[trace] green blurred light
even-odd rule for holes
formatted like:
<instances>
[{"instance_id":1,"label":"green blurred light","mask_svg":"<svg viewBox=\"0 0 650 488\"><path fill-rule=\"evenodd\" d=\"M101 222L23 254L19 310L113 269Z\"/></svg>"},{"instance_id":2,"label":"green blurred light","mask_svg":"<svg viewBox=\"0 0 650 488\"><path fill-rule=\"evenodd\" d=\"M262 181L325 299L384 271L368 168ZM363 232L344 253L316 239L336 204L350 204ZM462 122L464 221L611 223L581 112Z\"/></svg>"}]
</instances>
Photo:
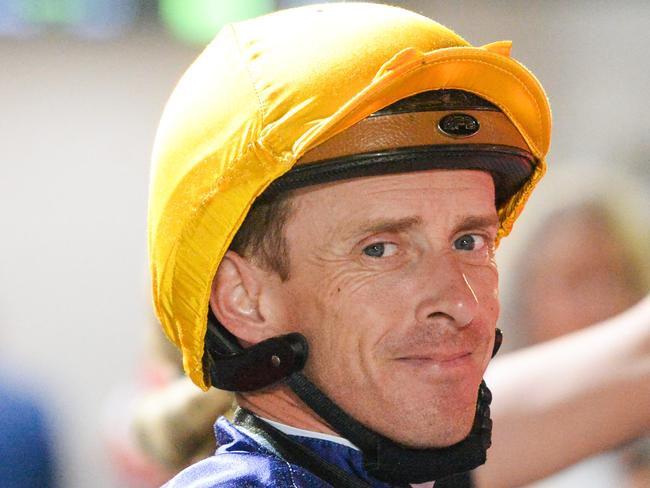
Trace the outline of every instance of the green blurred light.
<instances>
[{"instance_id":1,"label":"green blurred light","mask_svg":"<svg viewBox=\"0 0 650 488\"><path fill-rule=\"evenodd\" d=\"M205 44L211 40L222 27L226 24L269 13L275 9L275 0L160 0L159 5L160 16L169 29L178 37L185 41L195 44Z\"/></svg>"}]
</instances>

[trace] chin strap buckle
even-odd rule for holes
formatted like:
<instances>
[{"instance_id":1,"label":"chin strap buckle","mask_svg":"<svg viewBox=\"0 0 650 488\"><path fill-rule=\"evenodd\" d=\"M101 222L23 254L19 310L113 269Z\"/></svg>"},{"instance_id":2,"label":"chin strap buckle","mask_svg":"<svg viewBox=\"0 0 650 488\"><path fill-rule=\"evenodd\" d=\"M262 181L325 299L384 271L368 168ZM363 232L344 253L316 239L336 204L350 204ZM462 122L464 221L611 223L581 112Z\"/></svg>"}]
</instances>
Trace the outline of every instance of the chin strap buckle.
<instances>
[{"instance_id":1,"label":"chin strap buckle","mask_svg":"<svg viewBox=\"0 0 650 488\"><path fill-rule=\"evenodd\" d=\"M301 371L304 366L308 356L308 343L304 336L298 333L292 333L268 339L245 349L241 347L236 338L225 329L210 312L208 319L208 329L205 336L204 365L204 370L209 372L211 385L219 389L230 391L244 392L257 390L271 385L288 377L292 374Z\"/></svg>"}]
</instances>

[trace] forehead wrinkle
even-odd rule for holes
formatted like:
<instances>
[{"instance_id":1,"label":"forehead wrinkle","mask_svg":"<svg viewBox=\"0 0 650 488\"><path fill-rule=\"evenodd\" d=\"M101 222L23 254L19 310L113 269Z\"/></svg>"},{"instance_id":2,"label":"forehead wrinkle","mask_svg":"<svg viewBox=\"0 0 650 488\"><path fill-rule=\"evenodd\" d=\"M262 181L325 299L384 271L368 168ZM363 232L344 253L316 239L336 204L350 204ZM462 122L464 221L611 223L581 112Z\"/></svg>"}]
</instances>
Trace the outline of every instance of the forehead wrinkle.
<instances>
[{"instance_id":1,"label":"forehead wrinkle","mask_svg":"<svg viewBox=\"0 0 650 488\"><path fill-rule=\"evenodd\" d=\"M374 180L364 182L366 183L358 190L366 196L379 195L407 189L411 196L426 194L431 192L454 193L468 191L475 191L477 188L476 175L473 173L482 173L471 170L467 171L452 170L453 174L449 171L433 170L434 179L427 178L425 182L422 178L418 179L415 186L411 186L410 181L414 178L427 175L419 175L419 173L409 173L397 175L404 178L396 179L388 179L386 176L382 177L374 177ZM494 190L494 182L488 173L484 173L493 192ZM473 181L466 181L465 177L471 177ZM483 174L479 175L482 179Z\"/></svg>"},{"instance_id":2,"label":"forehead wrinkle","mask_svg":"<svg viewBox=\"0 0 650 488\"><path fill-rule=\"evenodd\" d=\"M404 185L399 182L395 182L391 185L384 185L381 187L363 189L363 195L366 197L387 194L404 191L408 191L408 195L401 195L400 198L418 198L422 195L433 192L440 193L461 192L473 188L470 186L454 186L441 184L437 185L424 184L421 186L417 186L404 188Z\"/></svg>"},{"instance_id":3,"label":"forehead wrinkle","mask_svg":"<svg viewBox=\"0 0 650 488\"><path fill-rule=\"evenodd\" d=\"M420 176L414 181L415 175L411 174L368 177L327 184L295 190L294 210L303 206L307 208L315 208L332 207L332 213L336 213L334 209L340 207L341 202L350 197L361 208L367 208L368 199L374 201L378 197L383 198L387 194L395 195L399 200L426 199L426 194L450 195L456 194L459 199L468 191L476 191L478 184L473 181L466 181L470 175L476 181L475 171L448 171L435 170L435 181L422 181L422 177L431 176L426 174ZM356 211L349 211L347 217L340 222L327 218L318 222L307 222L308 226L328 227L326 240L346 241L364 232L403 231L418 224L423 226L425 221L418 217L380 217L376 217L376 212L369 212L364 216L358 215ZM490 227L488 220L497 222L496 207L494 216L485 217L485 222L479 223L478 227ZM479 222L469 222L468 224L458 223L457 228L469 227ZM486 173L492 193L494 189L492 178ZM485 210L475 211L470 214L484 214ZM348 202L348 206L355 207ZM494 206L493 196L491 202ZM414 219L420 219L417 223Z\"/></svg>"}]
</instances>

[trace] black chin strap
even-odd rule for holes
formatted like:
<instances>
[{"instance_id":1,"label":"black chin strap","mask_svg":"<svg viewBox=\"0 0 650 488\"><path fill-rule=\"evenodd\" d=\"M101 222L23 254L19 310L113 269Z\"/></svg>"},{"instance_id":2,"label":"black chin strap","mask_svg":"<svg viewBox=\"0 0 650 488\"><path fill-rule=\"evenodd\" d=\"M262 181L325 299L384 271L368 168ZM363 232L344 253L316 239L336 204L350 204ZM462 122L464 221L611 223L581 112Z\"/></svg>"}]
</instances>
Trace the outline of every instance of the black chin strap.
<instances>
[{"instance_id":1,"label":"black chin strap","mask_svg":"<svg viewBox=\"0 0 650 488\"><path fill-rule=\"evenodd\" d=\"M453 445L442 448L416 449L405 447L378 433L368 429L345 412L300 372L295 372L285 381L298 397L340 434L358 447L364 455L364 466L370 476L386 482L399 484L410 483L422 483L435 480L441 480L459 473L466 473L485 463L487 450L491 444L492 423L490 416L491 393L484 381L480 383L476 412L472 429L465 439ZM498 351L502 342L502 334L500 329L496 329L492 358Z\"/></svg>"},{"instance_id":2,"label":"black chin strap","mask_svg":"<svg viewBox=\"0 0 650 488\"><path fill-rule=\"evenodd\" d=\"M295 373L288 378L287 383L290 387L303 401L340 434L358 447L364 454L364 467L370 475L385 482L401 484L408 483L421 483L444 478L456 473L472 470L486 461L486 450L490 447L492 422L490 418L489 405L491 401L491 394L484 382L481 383L475 420L470 434L462 442L443 448L416 449L405 447L367 428L348 415L310 381L300 373Z\"/></svg>"},{"instance_id":3,"label":"black chin strap","mask_svg":"<svg viewBox=\"0 0 650 488\"><path fill-rule=\"evenodd\" d=\"M285 380L290 388L316 413L327 422L340 434L358 447L363 453L364 467L369 475L377 479L400 486L412 483L422 483L435 480L437 488L464 488L472 486L470 471L486 461L486 451L490 447L492 422L490 416L491 393L483 381L479 388L477 406L474 422L469 435L459 443L444 448L414 449L403 446L365 427L347 414L303 375L299 372L294 372ZM367 483L355 478L338 467L324 461L319 456L245 410L240 408L234 422L266 438L282 457L289 462L304 467L320 478L337 488L366 488ZM497 329L492 357L497 353L502 341L501 331Z\"/></svg>"},{"instance_id":4,"label":"black chin strap","mask_svg":"<svg viewBox=\"0 0 650 488\"><path fill-rule=\"evenodd\" d=\"M232 422L265 439L284 460L290 463L304 468L317 477L336 488L372 488L369 483L345 471L339 467L326 461L318 454L312 451L279 430L257 417L246 409L239 407L236 412ZM436 480L435 488L473 488L470 472L464 472L445 478ZM411 485L392 485L396 488L410 488Z\"/></svg>"}]
</instances>

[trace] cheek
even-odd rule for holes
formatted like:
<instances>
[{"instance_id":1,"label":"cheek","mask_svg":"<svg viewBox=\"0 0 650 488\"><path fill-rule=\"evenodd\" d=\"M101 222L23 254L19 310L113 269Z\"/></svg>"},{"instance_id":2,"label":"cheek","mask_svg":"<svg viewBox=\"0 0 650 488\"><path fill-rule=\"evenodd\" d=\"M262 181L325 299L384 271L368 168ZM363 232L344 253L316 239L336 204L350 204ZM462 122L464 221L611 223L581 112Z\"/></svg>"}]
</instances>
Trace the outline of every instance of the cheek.
<instances>
[{"instance_id":1,"label":"cheek","mask_svg":"<svg viewBox=\"0 0 650 488\"><path fill-rule=\"evenodd\" d=\"M356 341L355 336L359 335L363 324L358 322L365 315L374 313L374 307L367 307L368 303L361 297L372 293L368 291L368 278L360 274L353 274L338 270L330 271L318 269L293 276L288 300L289 305L292 310L291 319L294 328L302 332L308 338L315 354L324 355L348 346L357 347L349 344Z\"/></svg>"},{"instance_id":2,"label":"cheek","mask_svg":"<svg viewBox=\"0 0 650 488\"><path fill-rule=\"evenodd\" d=\"M400 287L396 284L385 283L388 280L378 280L374 274L369 272L361 272L347 273L343 272L335 276L329 276L325 281L323 293L319 301L320 315L328 322L331 329L337 330L337 339L341 342L346 342L345 347L357 349L363 348L376 341L382 330L381 323L387 321L391 316L395 315L400 291Z\"/></svg>"},{"instance_id":3,"label":"cheek","mask_svg":"<svg viewBox=\"0 0 650 488\"><path fill-rule=\"evenodd\" d=\"M466 278L476 297L478 302L478 310L476 320L479 331L482 336L484 342L491 345L494 338L494 331L500 310L498 291L498 273L495 265L477 268L473 268L467 271ZM491 357L491 346L486 352L485 362L487 363Z\"/></svg>"},{"instance_id":4,"label":"cheek","mask_svg":"<svg viewBox=\"0 0 650 488\"><path fill-rule=\"evenodd\" d=\"M464 274L468 284L474 293L481 309L485 312L490 312L498 314L499 308L499 299L498 294L499 288L498 271L495 263L492 260L489 264L478 266L469 266L464 269Z\"/></svg>"},{"instance_id":5,"label":"cheek","mask_svg":"<svg viewBox=\"0 0 650 488\"><path fill-rule=\"evenodd\" d=\"M315 295L301 291L305 298L301 305L305 334L310 344L310 361L308 361L307 372L313 379L318 380L333 382L335 378L340 378L343 383L360 385L373 383L368 379L376 376L375 352L378 343L400 324L407 322L405 315L407 290L395 279L388 280L378 279L374 273L357 272L353 273L339 272L335 275L320 273L319 292ZM344 365L340 362L342 358L347 358Z\"/></svg>"},{"instance_id":6,"label":"cheek","mask_svg":"<svg viewBox=\"0 0 650 488\"><path fill-rule=\"evenodd\" d=\"M376 346L389 335L413 322L415 314L416 298L419 292L425 285L414 278L416 274L404 269L400 270L377 273L371 272L361 274L349 280L340 287L342 296L338 296L341 307L339 311L345 327L352 327L351 331L345 331L356 338L357 342L356 347L371 354Z\"/></svg>"}]
</instances>

